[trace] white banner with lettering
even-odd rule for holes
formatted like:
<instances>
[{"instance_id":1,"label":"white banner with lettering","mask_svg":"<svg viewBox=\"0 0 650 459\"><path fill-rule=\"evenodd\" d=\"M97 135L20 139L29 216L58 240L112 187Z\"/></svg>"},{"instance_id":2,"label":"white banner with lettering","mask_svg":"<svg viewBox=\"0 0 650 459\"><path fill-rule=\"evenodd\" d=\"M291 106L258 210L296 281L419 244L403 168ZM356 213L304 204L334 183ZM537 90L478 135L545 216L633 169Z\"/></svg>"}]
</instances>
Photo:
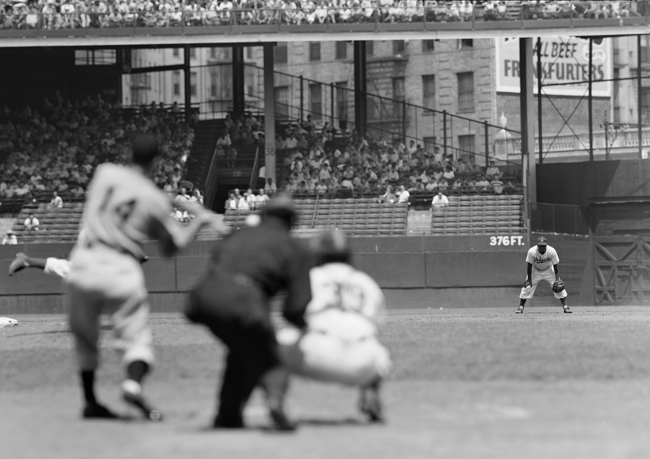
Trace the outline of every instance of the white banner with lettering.
<instances>
[{"instance_id":1,"label":"white banner with lettering","mask_svg":"<svg viewBox=\"0 0 650 459\"><path fill-rule=\"evenodd\" d=\"M575 84L555 86L543 86L543 93L550 95L567 96L582 96L587 94L589 74L589 44L588 40L575 37L541 37L541 60L543 76L542 85L577 82L585 82ZM496 38L495 42L497 67L496 82L497 92L518 93L520 89L519 74L519 38ZM611 79L613 72L613 54L610 39L603 39L601 44L593 43L593 97L610 97L612 92L612 81L600 81ZM537 39L533 40L534 93L537 94Z\"/></svg>"}]
</instances>

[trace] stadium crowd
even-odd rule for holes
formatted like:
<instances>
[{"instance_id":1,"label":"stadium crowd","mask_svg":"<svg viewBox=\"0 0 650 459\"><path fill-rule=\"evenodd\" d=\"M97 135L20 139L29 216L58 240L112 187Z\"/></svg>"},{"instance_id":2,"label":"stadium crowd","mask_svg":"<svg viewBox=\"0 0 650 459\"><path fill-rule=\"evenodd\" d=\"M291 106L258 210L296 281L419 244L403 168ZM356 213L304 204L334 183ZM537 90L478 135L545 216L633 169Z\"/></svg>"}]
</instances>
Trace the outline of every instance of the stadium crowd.
<instances>
[{"instance_id":1,"label":"stadium crowd","mask_svg":"<svg viewBox=\"0 0 650 459\"><path fill-rule=\"evenodd\" d=\"M87 28L205 26L229 24L247 25L284 24L360 23L369 22L457 22L479 20L489 21L574 18L598 19L603 18L621 18L639 15L634 2L621 1L481 0L438 1L434 0L201 0L25 0L0 0L0 29L27 28L60 29Z\"/></svg>"},{"instance_id":2,"label":"stadium crowd","mask_svg":"<svg viewBox=\"0 0 650 459\"><path fill-rule=\"evenodd\" d=\"M513 193L516 189L515 177L506 176L491 160L486 167L477 164L475 155L468 155L467 159L454 158L452 154L444 155L437 146L431 153L410 139L408 146L403 142L390 143L384 140L361 136L354 132L349 136L341 138L335 137L335 130L325 127L319 131L307 122L300 125L294 124L284 136L278 136L276 148L284 158L279 174L280 188L293 194L332 194L342 196L360 195L383 196L383 200L396 203L400 196L393 194L401 187L410 193L433 193L454 190L460 193Z\"/></svg>"},{"instance_id":3,"label":"stadium crowd","mask_svg":"<svg viewBox=\"0 0 650 459\"><path fill-rule=\"evenodd\" d=\"M110 104L99 97L76 101L65 100L59 93L51 100L45 100L38 109L27 106L20 110L11 110L5 106L0 111L0 158L4 159L0 165L0 199L38 196L55 192L64 193L69 196L82 198L95 168L99 163L108 162L124 164L127 160L131 135L137 131L154 134L160 141L162 157L153 170L152 177L155 183L171 195L175 195L179 189L185 173L185 161L190 151L194 136L193 128L174 109L154 104L135 111L122 109L119 104Z\"/></svg>"}]
</instances>

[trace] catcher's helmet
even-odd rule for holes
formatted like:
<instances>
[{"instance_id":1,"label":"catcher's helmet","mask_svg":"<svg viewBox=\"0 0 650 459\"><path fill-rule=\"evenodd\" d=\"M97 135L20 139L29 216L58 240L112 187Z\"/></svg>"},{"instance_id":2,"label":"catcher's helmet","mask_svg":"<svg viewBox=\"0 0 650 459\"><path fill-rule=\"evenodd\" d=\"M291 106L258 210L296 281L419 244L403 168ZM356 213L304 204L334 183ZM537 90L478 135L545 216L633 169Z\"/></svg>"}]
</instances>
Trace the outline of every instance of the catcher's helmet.
<instances>
[{"instance_id":1,"label":"catcher's helmet","mask_svg":"<svg viewBox=\"0 0 650 459\"><path fill-rule=\"evenodd\" d=\"M291 196L285 193L279 193L269 200L262 212L261 215L263 219L272 216L283 220L293 227L297 217L297 213Z\"/></svg>"},{"instance_id":2,"label":"catcher's helmet","mask_svg":"<svg viewBox=\"0 0 650 459\"><path fill-rule=\"evenodd\" d=\"M319 235L315 237L313 246L316 257L316 264L319 265L335 262L345 263L349 263L351 256L351 254L347 238L343 232L338 230L334 230Z\"/></svg>"}]
</instances>

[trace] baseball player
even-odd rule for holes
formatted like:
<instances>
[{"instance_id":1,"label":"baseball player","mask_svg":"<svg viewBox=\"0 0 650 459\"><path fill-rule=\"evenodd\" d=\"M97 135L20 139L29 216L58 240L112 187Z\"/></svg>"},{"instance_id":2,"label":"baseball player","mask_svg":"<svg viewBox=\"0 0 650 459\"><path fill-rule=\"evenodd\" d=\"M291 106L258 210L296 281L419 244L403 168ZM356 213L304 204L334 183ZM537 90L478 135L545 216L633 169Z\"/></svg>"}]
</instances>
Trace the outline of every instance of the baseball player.
<instances>
[{"instance_id":1,"label":"baseball player","mask_svg":"<svg viewBox=\"0 0 650 459\"><path fill-rule=\"evenodd\" d=\"M261 222L255 226L248 226L231 234L217 245L207 272L191 293L186 312L187 317L193 322L205 325L229 349L219 397L219 407L213 426L217 428L244 428L243 410L252 392L258 385L264 388L270 416L276 429L288 431L295 429L295 424L288 419L284 411L284 398L288 386L289 372L281 363L275 332L270 317L270 298L282 289L288 291L282 313L288 321L301 328L305 326L304 311L311 298L309 275L312 261L307 251L289 233L297 217L290 198L285 195L279 195L268 202L261 214Z\"/></svg>"},{"instance_id":2,"label":"baseball player","mask_svg":"<svg viewBox=\"0 0 650 459\"><path fill-rule=\"evenodd\" d=\"M70 305L69 316L71 330L74 335L85 405L83 418L116 418L117 416L97 401L94 388L95 373L99 358L98 342L100 326L100 314L107 313L111 316L116 348L123 352L123 362L126 368L126 378L122 384L122 393L125 401L142 412L147 420L156 421L163 419L160 411L150 406L143 396L141 384L154 361L150 331L147 325L149 306L141 263L145 259L142 244L148 240L158 240L164 256L170 257L189 243L196 232L204 225L212 222L213 214L192 203L174 203L195 214L195 219L185 227L180 226L170 215L171 202L169 197L155 186L146 176L151 169L158 154L158 144L154 136L139 134L132 137L132 161L127 167L111 164L98 165L89 188L82 219L82 230L71 256L69 271L64 279Z\"/></svg>"},{"instance_id":3,"label":"baseball player","mask_svg":"<svg viewBox=\"0 0 650 459\"><path fill-rule=\"evenodd\" d=\"M374 422L382 421L382 409L379 394L380 384L390 369L389 352L376 340L377 326L381 320L385 307L384 295L378 285L366 274L350 266L350 252L345 235L340 231L332 231L316 237L316 266L310 272L311 286L313 298L307 307L305 318L307 325L303 331L292 328L284 328L277 333L283 362L293 373L325 382L331 382L361 387L360 410Z\"/></svg>"},{"instance_id":4,"label":"baseball player","mask_svg":"<svg viewBox=\"0 0 650 459\"><path fill-rule=\"evenodd\" d=\"M49 257L45 259L30 257L21 252L16 254L15 258L10 264L8 273L10 277L17 272L27 268L34 268L43 270L47 274L54 275L62 278L66 277L70 270L70 262L66 259L60 259L52 257Z\"/></svg>"},{"instance_id":5,"label":"baseball player","mask_svg":"<svg viewBox=\"0 0 650 459\"><path fill-rule=\"evenodd\" d=\"M552 286L555 298L559 299L562 305L564 313L573 313L566 304L567 293L564 287L564 282L560 279L558 270L559 258L557 252L553 247L549 246L545 237L541 237L537 239L537 245L529 249L526 259L527 265L527 277L520 294L520 304L516 312L519 314L523 313L526 300L532 298L539 282L544 280Z\"/></svg>"}]
</instances>

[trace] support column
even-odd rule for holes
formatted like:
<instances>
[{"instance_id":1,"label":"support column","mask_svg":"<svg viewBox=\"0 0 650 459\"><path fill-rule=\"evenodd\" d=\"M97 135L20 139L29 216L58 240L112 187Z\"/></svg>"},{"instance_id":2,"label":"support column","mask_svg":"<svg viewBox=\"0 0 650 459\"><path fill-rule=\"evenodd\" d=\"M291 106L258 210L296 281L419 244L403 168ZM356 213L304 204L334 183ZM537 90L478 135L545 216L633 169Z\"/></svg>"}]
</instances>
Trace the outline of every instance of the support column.
<instances>
[{"instance_id":1,"label":"support column","mask_svg":"<svg viewBox=\"0 0 650 459\"><path fill-rule=\"evenodd\" d=\"M638 103L637 116L638 151L638 158L641 159L643 158L643 149L642 126L642 58L641 35L637 35L637 99Z\"/></svg>"},{"instance_id":2,"label":"support column","mask_svg":"<svg viewBox=\"0 0 650 459\"><path fill-rule=\"evenodd\" d=\"M538 108L538 144L539 164L543 164L543 113L542 100L543 76L541 54L541 38L537 37L537 42L537 86L538 96L537 100Z\"/></svg>"},{"instance_id":3,"label":"support column","mask_svg":"<svg viewBox=\"0 0 650 459\"><path fill-rule=\"evenodd\" d=\"M520 110L522 145L522 166L524 169L522 172L526 194L525 205L525 217L530 239L531 212L531 206L537 203L536 177L536 164L534 152L534 119L533 121L534 100L533 87L534 83L533 72L533 53L532 38L519 38L520 84Z\"/></svg>"},{"instance_id":4,"label":"support column","mask_svg":"<svg viewBox=\"0 0 650 459\"><path fill-rule=\"evenodd\" d=\"M367 122L367 90L366 45L366 41L354 41L354 86L355 120L355 129L361 134L365 134Z\"/></svg>"},{"instance_id":5,"label":"support column","mask_svg":"<svg viewBox=\"0 0 650 459\"><path fill-rule=\"evenodd\" d=\"M589 146L589 160L594 161L593 139L593 38L589 36L589 40L588 79L588 112Z\"/></svg>"},{"instance_id":6,"label":"support column","mask_svg":"<svg viewBox=\"0 0 650 459\"><path fill-rule=\"evenodd\" d=\"M190 45L185 45L183 49L184 59L183 65L184 81L184 96L185 116L187 121L189 121L191 114L191 74L190 49Z\"/></svg>"},{"instance_id":7,"label":"support column","mask_svg":"<svg viewBox=\"0 0 650 459\"><path fill-rule=\"evenodd\" d=\"M265 112L264 116L265 136L265 157L266 178L272 178L274 183L276 183L276 163L275 140L275 97L274 74L274 53L273 44L269 43L263 44L264 58L264 107Z\"/></svg>"},{"instance_id":8,"label":"support column","mask_svg":"<svg viewBox=\"0 0 650 459\"><path fill-rule=\"evenodd\" d=\"M236 119L240 118L245 112L245 92L244 55L244 46L232 46L232 76L233 80L232 84L233 92L233 118Z\"/></svg>"}]
</instances>

